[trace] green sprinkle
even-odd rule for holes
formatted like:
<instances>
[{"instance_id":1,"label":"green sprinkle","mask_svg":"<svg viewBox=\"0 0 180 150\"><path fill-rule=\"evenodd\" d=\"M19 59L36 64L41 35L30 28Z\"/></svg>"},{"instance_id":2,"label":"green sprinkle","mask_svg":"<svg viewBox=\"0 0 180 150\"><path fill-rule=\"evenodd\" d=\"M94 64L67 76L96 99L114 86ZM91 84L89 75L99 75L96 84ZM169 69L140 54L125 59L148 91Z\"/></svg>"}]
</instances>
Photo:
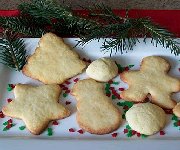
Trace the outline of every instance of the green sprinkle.
<instances>
[{"instance_id":1,"label":"green sprinkle","mask_svg":"<svg viewBox=\"0 0 180 150\"><path fill-rule=\"evenodd\" d=\"M124 67L123 67L119 64L117 64L118 69L121 73L122 72L124 71Z\"/></svg>"},{"instance_id":2,"label":"green sprinkle","mask_svg":"<svg viewBox=\"0 0 180 150\"><path fill-rule=\"evenodd\" d=\"M126 112L129 110L124 110L125 115L126 113Z\"/></svg>"},{"instance_id":3,"label":"green sprinkle","mask_svg":"<svg viewBox=\"0 0 180 150\"><path fill-rule=\"evenodd\" d=\"M118 102L117 105L120 106L124 106L124 102Z\"/></svg>"},{"instance_id":4,"label":"green sprinkle","mask_svg":"<svg viewBox=\"0 0 180 150\"><path fill-rule=\"evenodd\" d=\"M173 123L174 127L177 127L178 126L177 122L175 122Z\"/></svg>"},{"instance_id":5,"label":"green sprinkle","mask_svg":"<svg viewBox=\"0 0 180 150\"><path fill-rule=\"evenodd\" d=\"M129 108L133 106L134 103L132 102L125 101L127 102L124 102L126 106L130 107Z\"/></svg>"},{"instance_id":6,"label":"green sprinkle","mask_svg":"<svg viewBox=\"0 0 180 150\"><path fill-rule=\"evenodd\" d=\"M106 87L109 88L110 86L110 84L108 83L106 83Z\"/></svg>"},{"instance_id":7,"label":"green sprinkle","mask_svg":"<svg viewBox=\"0 0 180 150\"><path fill-rule=\"evenodd\" d=\"M135 65L128 65L129 68L131 68Z\"/></svg>"},{"instance_id":8,"label":"green sprinkle","mask_svg":"<svg viewBox=\"0 0 180 150\"><path fill-rule=\"evenodd\" d=\"M109 91L109 87L105 87L105 91Z\"/></svg>"},{"instance_id":9,"label":"green sprinkle","mask_svg":"<svg viewBox=\"0 0 180 150\"><path fill-rule=\"evenodd\" d=\"M19 129L21 130L23 130L27 127L25 126L20 126Z\"/></svg>"},{"instance_id":10,"label":"green sprinkle","mask_svg":"<svg viewBox=\"0 0 180 150\"><path fill-rule=\"evenodd\" d=\"M107 92L106 90L106 94L110 94L112 93L108 90Z\"/></svg>"},{"instance_id":11,"label":"green sprinkle","mask_svg":"<svg viewBox=\"0 0 180 150\"><path fill-rule=\"evenodd\" d=\"M128 132L126 136L128 137L132 137L133 135L132 136L132 131L131 130L129 131Z\"/></svg>"},{"instance_id":12,"label":"green sprinkle","mask_svg":"<svg viewBox=\"0 0 180 150\"><path fill-rule=\"evenodd\" d=\"M144 138L148 137L148 135L142 134L141 133L141 137Z\"/></svg>"},{"instance_id":13,"label":"green sprinkle","mask_svg":"<svg viewBox=\"0 0 180 150\"><path fill-rule=\"evenodd\" d=\"M172 118L170 119L177 121L178 121L178 117L177 116L173 114Z\"/></svg>"},{"instance_id":14,"label":"green sprinkle","mask_svg":"<svg viewBox=\"0 0 180 150\"><path fill-rule=\"evenodd\" d=\"M9 128L5 128L7 127L3 128L3 131L5 131L9 130Z\"/></svg>"},{"instance_id":15,"label":"green sprinkle","mask_svg":"<svg viewBox=\"0 0 180 150\"><path fill-rule=\"evenodd\" d=\"M113 100L117 98L116 97L115 95L112 95L112 98Z\"/></svg>"},{"instance_id":16,"label":"green sprinkle","mask_svg":"<svg viewBox=\"0 0 180 150\"><path fill-rule=\"evenodd\" d=\"M7 91L12 91L12 87L7 87Z\"/></svg>"},{"instance_id":17,"label":"green sprinkle","mask_svg":"<svg viewBox=\"0 0 180 150\"><path fill-rule=\"evenodd\" d=\"M63 96L64 98L68 96L68 93L63 93Z\"/></svg>"},{"instance_id":18,"label":"green sprinkle","mask_svg":"<svg viewBox=\"0 0 180 150\"><path fill-rule=\"evenodd\" d=\"M123 114L122 117L124 119L126 119L125 114Z\"/></svg>"},{"instance_id":19,"label":"green sprinkle","mask_svg":"<svg viewBox=\"0 0 180 150\"><path fill-rule=\"evenodd\" d=\"M111 84L117 85L120 83L118 82L114 82Z\"/></svg>"},{"instance_id":20,"label":"green sprinkle","mask_svg":"<svg viewBox=\"0 0 180 150\"><path fill-rule=\"evenodd\" d=\"M8 121L7 121L2 124L6 126L7 124L8 126Z\"/></svg>"},{"instance_id":21,"label":"green sprinkle","mask_svg":"<svg viewBox=\"0 0 180 150\"><path fill-rule=\"evenodd\" d=\"M128 125L126 125L126 129L130 129L132 128Z\"/></svg>"},{"instance_id":22,"label":"green sprinkle","mask_svg":"<svg viewBox=\"0 0 180 150\"><path fill-rule=\"evenodd\" d=\"M51 136L53 135L53 131L52 128L48 128L48 130L47 128L48 134L46 135Z\"/></svg>"},{"instance_id":23,"label":"green sprinkle","mask_svg":"<svg viewBox=\"0 0 180 150\"><path fill-rule=\"evenodd\" d=\"M118 106L122 106L121 102L118 102L117 104Z\"/></svg>"}]
</instances>

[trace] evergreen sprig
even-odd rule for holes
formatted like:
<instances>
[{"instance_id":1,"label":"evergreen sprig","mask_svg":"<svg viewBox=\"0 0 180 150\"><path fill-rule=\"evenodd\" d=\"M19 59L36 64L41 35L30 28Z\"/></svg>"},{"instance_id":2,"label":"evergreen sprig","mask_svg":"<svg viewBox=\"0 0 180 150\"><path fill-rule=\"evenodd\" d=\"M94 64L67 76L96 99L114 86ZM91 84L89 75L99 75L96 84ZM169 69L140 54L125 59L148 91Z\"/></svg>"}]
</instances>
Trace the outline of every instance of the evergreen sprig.
<instances>
[{"instance_id":1,"label":"evergreen sprig","mask_svg":"<svg viewBox=\"0 0 180 150\"><path fill-rule=\"evenodd\" d=\"M0 17L0 26L6 29L8 29L17 33L19 33L23 34L27 36L39 37L43 35L44 32L45 34L45 30L44 26L46 25L44 25L34 18L29 16L20 16L18 17ZM43 22L44 24L46 23L44 22Z\"/></svg>"},{"instance_id":2,"label":"evergreen sprig","mask_svg":"<svg viewBox=\"0 0 180 150\"><path fill-rule=\"evenodd\" d=\"M81 41L78 41L77 45L85 45L93 40L99 40L100 38L104 38L104 42L103 43L101 49L106 52L116 52L121 51L122 54L124 51L133 50L133 47L139 42L138 38L140 37L144 38L143 42L146 42L146 38L150 36L152 38L151 42L155 47L159 44L165 48L169 48L175 55L180 55L180 49L179 42L175 39L174 35L167 30L155 24L148 18L128 18L128 11L126 11L126 16L120 16L115 14L112 9L102 4L100 5L96 5L91 8L85 8L89 12L85 15L77 14L69 7L61 5L52 0L33 0L29 3L22 3L19 7L20 11L23 16L28 16L27 19L19 17L15 19L13 18L0 18L0 24L5 28L7 28L17 32L39 37L42 33L49 32L53 32L61 36L73 36L80 37ZM30 23L32 20L32 26ZM105 39L106 38L111 38L109 39Z\"/></svg>"},{"instance_id":3,"label":"evergreen sprig","mask_svg":"<svg viewBox=\"0 0 180 150\"><path fill-rule=\"evenodd\" d=\"M22 39L17 38L17 34L11 31L11 32L6 30L4 33L4 35L1 39L0 37L0 63L1 63L8 66L9 67L14 69L20 71L26 62L26 52L24 42Z\"/></svg>"}]
</instances>

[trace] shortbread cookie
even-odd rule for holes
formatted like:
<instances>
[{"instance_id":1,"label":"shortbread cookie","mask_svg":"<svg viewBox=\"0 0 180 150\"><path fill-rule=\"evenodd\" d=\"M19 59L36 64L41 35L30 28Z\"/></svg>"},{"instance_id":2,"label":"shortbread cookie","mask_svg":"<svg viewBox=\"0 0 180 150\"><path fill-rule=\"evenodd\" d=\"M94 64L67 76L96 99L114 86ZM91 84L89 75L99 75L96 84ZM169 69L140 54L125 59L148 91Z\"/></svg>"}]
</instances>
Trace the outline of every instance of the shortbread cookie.
<instances>
[{"instance_id":1,"label":"shortbread cookie","mask_svg":"<svg viewBox=\"0 0 180 150\"><path fill-rule=\"evenodd\" d=\"M176 103L171 97L171 93L180 91L180 81L177 79L169 76L167 73L169 71L170 67L169 63L164 59L160 57L156 56L148 56L150 57L146 57L142 60L141 67L140 71L132 71L124 72L120 74L121 79L125 82L128 83L129 87L128 90L123 91L120 96L124 99L128 101L140 102L144 101L148 94L149 93L150 94L152 98L152 102L164 108L171 109L176 105Z\"/></svg>"},{"instance_id":2,"label":"shortbread cookie","mask_svg":"<svg viewBox=\"0 0 180 150\"><path fill-rule=\"evenodd\" d=\"M161 130L165 126L166 122L166 115L163 109L156 105L149 103L141 103L139 104L134 104L126 113L126 119L130 127L134 130L142 134L149 135L155 134L157 132Z\"/></svg>"},{"instance_id":3,"label":"shortbread cookie","mask_svg":"<svg viewBox=\"0 0 180 150\"><path fill-rule=\"evenodd\" d=\"M117 129L120 125L122 121L122 119L120 111L113 104L111 99L105 95L104 90L104 85L101 83L99 83L92 79L87 79L79 81L74 85L72 93L76 98L77 100L77 121L80 127L89 132L93 134L106 134L112 132Z\"/></svg>"},{"instance_id":4,"label":"shortbread cookie","mask_svg":"<svg viewBox=\"0 0 180 150\"><path fill-rule=\"evenodd\" d=\"M58 102L59 97L61 92L61 88L57 85L44 85L36 87L30 85L22 84L17 84L14 90L15 100L14 100L5 106L4 106L2 110L4 114L11 117L18 118L23 120L26 126L30 131L32 133L37 135L41 133L48 125L49 121L53 120L62 119L70 115L70 111L68 110L60 104Z\"/></svg>"},{"instance_id":5,"label":"shortbread cookie","mask_svg":"<svg viewBox=\"0 0 180 150\"><path fill-rule=\"evenodd\" d=\"M81 59L80 61L78 54L74 51L66 44L63 41L63 39L51 33L46 33L40 40L39 45L36 49L34 54L29 58L27 63L23 68L22 72L26 75L32 78L37 79L47 84L60 84L62 83L69 78L70 78L82 72L86 65Z\"/></svg>"},{"instance_id":6,"label":"shortbread cookie","mask_svg":"<svg viewBox=\"0 0 180 150\"><path fill-rule=\"evenodd\" d=\"M178 117L180 117L180 102L178 103L177 104L173 109L173 113Z\"/></svg>"},{"instance_id":7,"label":"shortbread cookie","mask_svg":"<svg viewBox=\"0 0 180 150\"><path fill-rule=\"evenodd\" d=\"M86 70L87 75L91 78L97 81L103 82L107 82L116 76L117 76L118 72L118 68L114 61L108 58L102 58L98 59L94 61L90 64Z\"/></svg>"}]
</instances>

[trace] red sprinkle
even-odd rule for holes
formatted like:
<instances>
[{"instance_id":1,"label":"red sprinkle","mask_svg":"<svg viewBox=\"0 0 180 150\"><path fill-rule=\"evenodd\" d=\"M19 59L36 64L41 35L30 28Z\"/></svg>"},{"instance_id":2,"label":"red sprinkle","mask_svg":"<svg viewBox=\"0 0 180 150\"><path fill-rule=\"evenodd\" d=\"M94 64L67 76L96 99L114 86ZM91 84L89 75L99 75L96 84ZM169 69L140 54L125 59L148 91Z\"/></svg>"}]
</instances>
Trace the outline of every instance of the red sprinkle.
<instances>
[{"instance_id":1,"label":"red sprinkle","mask_svg":"<svg viewBox=\"0 0 180 150\"><path fill-rule=\"evenodd\" d=\"M0 118L4 118L4 115L2 111L0 111Z\"/></svg>"},{"instance_id":2,"label":"red sprinkle","mask_svg":"<svg viewBox=\"0 0 180 150\"><path fill-rule=\"evenodd\" d=\"M13 100L9 98L7 100L8 104L9 103Z\"/></svg>"},{"instance_id":3,"label":"red sprinkle","mask_svg":"<svg viewBox=\"0 0 180 150\"><path fill-rule=\"evenodd\" d=\"M71 82L67 81L65 81L65 84L69 85Z\"/></svg>"},{"instance_id":4,"label":"red sprinkle","mask_svg":"<svg viewBox=\"0 0 180 150\"><path fill-rule=\"evenodd\" d=\"M135 135L137 132L134 130L132 130L132 135Z\"/></svg>"},{"instance_id":5,"label":"red sprinkle","mask_svg":"<svg viewBox=\"0 0 180 150\"><path fill-rule=\"evenodd\" d=\"M110 90L114 91L112 90L116 89L114 87L110 87Z\"/></svg>"},{"instance_id":6,"label":"red sprinkle","mask_svg":"<svg viewBox=\"0 0 180 150\"><path fill-rule=\"evenodd\" d=\"M125 110L128 110L130 108L127 106L123 106L124 111Z\"/></svg>"},{"instance_id":7,"label":"red sprinkle","mask_svg":"<svg viewBox=\"0 0 180 150\"><path fill-rule=\"evenodd\" d=\"M106 96L110 97L111 96L110 92L109 94L106 94Z\"/></svg>"},{"instance_id":8,"label":"red sprinkle","mask_svg":"<svg viewBox=\"0 0 180 150\"><path fill-rule=\"evenodd\" d=\"M12 119L9 119L8 122L8 124L12 124Z\"/></svg>"},{"instance_id":9,"label":"red sprinkle","mask_svg":"<svg viewBox=\"0 0 180 150\"><path fill-rule=\"evenodd\" d=\"M5 127L8 129L10 129L12 126L12 124L9 124Z\"/></svg>"},{"instance_id":10,"label":"red sprinkle","mask_svg":"<svg viewBox=\"0 0 180 150\"><path fill-rule=\"evenodd\" d=\"M112 137L115 137L113 138L117 137L117 133L113 133L112 135L111 133Z\"/></svg>"},{"instance_id":11,"label":"red sprinkle","mask_svg":"<svg viewBox=\"0 0 180 150\"><path fill-rule=\"evenodd\" d=\"M72 103L70 101L65 101L67 102L64 104L68 105Z\"/></svg>"},{"instance_id":12,"label":"red sprinkle","mask_svg":"<svg viewBox=\"0 0 180 150\"><path fill-rule=\"evenodd\" d=\"M52 123L53 125L57 125L60 124L56 121L53 121Z\"/></svg>"},{"instance_id":13,"label":"red sprinkle","mask_svg":"<svg viewBox=\"0 0 180 150\"><path fill-rule=\"evenodd\" d=\"M70 90L66 90L65 93L70 93Z\"/></svg>"},{"instance_id":14,"label":"red sprinkle","mask_svg":"<svg viewBox=\"0 0 180 150\"><path fill-rule=\"evenodd\" d=\"M72 81L76 82L79 81L79 78L77 78Z\"/></svg>"},{"instance_id":15,"label":"red sprinkle","mask_svg":"<svg viewBox=\"0 0 180 150\"><path fill-rule=\"evenodd\" d=\"M137 132L136 134L138 138L139 136L140 138L141 134Z\"/></svg>"},{"instance_id":16,"label":"red sprinkle","mask_svg":"<svg viewBox=\"0 0 180 150\"><path fill-rule=\"evenodd\" d=\"M158 132L161 134L159 135L165 135L165 132L163 131Z\"/></svg>"},{"instance_id":17,"label":"red sprinkle","mask_svg":"<svg viewBox=\"0 0 180 150\"><path fill-rule=\"evenodd\" d=\"M177 126L180 126L180 121L178 121L177 124Z\"/></svg>"},{"instance_id":18,"label":"red sprinkle","mask_svg":"<svg viewBox=\"0 0 180 150\"><path fill-rule=\"evenodd\" d=\"M81 129L77 131L78 133L83 134L85 132Z\"/></svg>"},{"instance_id":19,"label":"red sprinkle","mask_svg":"<svg viewBox=\"0 0 180 150\"><path fill-rule=\"evenodd\" d=\"M63 90L68 90L68 88L67 87L63 87Z\"/></svg>"},{"instance_id":20,"label":"red sprinkle","mask_svg":"<svg viewBox=\"0 0 180 150\"><path fill-rule=\"evenodd\" d=\"M107 82L110 84L112 84L114 82L111 80Z\"/></svg>"},{"instance_id":21,"label":"red sprinkle","mask_svg":"<svg viewBox=\"0 0 180 150\"><path fill-rule=\"evenodd\" d=\"M122 88L119 88L119 91L124 91L126 89Z\"/></svg>"},{"instance_id":22,"label":"red sprinkle","mask_svg":"<svg viewBox=\"0 0 180 150\"><path fill-rule=\"evenodd\" d=\"M124 129L123 133L124 131L124 135L126 133L128 133L128 129Z\"/></svg>"},{"instance_id":23,"label":"red sprinkle","mask_svg":"<svg viewBox=\"0 0 180 150\"><path fill-rule=\"evenodd\" d=\"M84 61L86 61L86 58L81 59Z\"/></svg>"},{"instance_id":24,"label":"red sprinkle","mask_svg":"<svg viewBox=\"0 0 180 150\"><path fill-rule=\"evenodd\" d=\"M119 99L121 99L121 96L118 94L116 97Z\"/></svg>"},{"instance_id":25,"label":"red sprinkle","mask_svg":"<svg viewBox=\"0 0 180 150\"><path fill-rule=\"evenodd\" d=\"M91 60L89 59L86 61L89 63L91 63Z\"/></svg>"},{"instance_id":26,"label":"red sprinkle","mask_svg":"<svg viewBox=\"0 0 180 150\"><path fill-rule=\"evenodd\" d=\"M61 85L60 83L60 87L63 88L66 86L62 84Z\"/></svg>"},{"instance_id":27,"label":"red sprinkle","mask_svg":"<svg viewBox=\"0 0 180 150\"><path fill-rule=\"evenodd\" d=\"M75 132L75 131L72 127L71 129L70 127L69 132Z\"/></svg>"},{"instance_id":28,"label":"red sprinkle","mask_svg":"<svg viewBox=\"0 0 180 150\"><path fill-rule=\"evenodd\" d=\"M173 114L173 113L172 109L162 109L164 110L166 114Z\"/></svg>"},{"instance_id":29,"label":"red sprinkle","mask_svg":"<svg viewBox=\"0 0 180 150\"><path fill-rule=\"evenodd\" d=\"M10 84L11 88L15 88L16 85L14 84Z\"/></svg>"},{"instance_id":30,"label":"red sprinkle","mask_svg":"<svg viewBox=\"0 0 180 150\"><path fill-rule=\"evenodd\" d=\"M125 67L124 69L125 71L129 71L129 67Z\"/></svg>"}]
</instances>

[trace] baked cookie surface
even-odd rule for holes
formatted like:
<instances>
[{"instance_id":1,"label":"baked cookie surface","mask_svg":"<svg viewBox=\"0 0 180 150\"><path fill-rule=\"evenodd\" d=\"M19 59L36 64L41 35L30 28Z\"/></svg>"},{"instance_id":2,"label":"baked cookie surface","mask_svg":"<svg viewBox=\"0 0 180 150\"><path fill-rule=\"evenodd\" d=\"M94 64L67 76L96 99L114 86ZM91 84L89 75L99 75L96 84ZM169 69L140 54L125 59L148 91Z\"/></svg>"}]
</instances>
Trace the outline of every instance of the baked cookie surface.
<instances>
[{"instance_id":1,"label":"baked cookie surface","mask_svg":"<svg viewBox=\"0 0 180 150\"><path fill-rule=\"evenodd\" d=\"M126 113L126 119L130 127L134 130L142 134L149 135L155 134L157 132L161 130L165 126L166 122L166 115L163 109L156 105L149 103L141 103L139 104L134 104Z\"/></svg>"},{"instance_id":2,"label":"baked cookie surface","mask_svg":"<svg viewBox=\"0 0 180 150\"><path fill-rule=\"evenodd\" d=\"M98 59L94 61L90 64L86 70L87 75L91 78L97 81L103 82L107 82L116 76L117 76L118 72L118 68L114 61L108 58L102 58Z\"/></svg>"},{"instance_id":3,"label":"baked cookie surface","mask_svg":"<svg viewBox=\"0 0 180 150\"><path fill-rule=\"evenodd\" d=\"M180 80L172 77L167 74L168 70L169 71L170 67L169 63L164 59L160 57L156 56L148 56L143 59L141 65L140 71L132 71L124 72L120 74L120 78L129 85L129 88L121 93L121 96L124 100L138 102L143 102L147 96L149 94L150 94L152 98L152 102L164 108L171 109L176 105L176 103L171 97L172 92L176 92L180 91Z\"/></svg>"},{"instance_id":4,"label":"baked cookie surface","mask_svg":"<svg viewBox=\"0 0 180 150\"><path fill-rule=\"evenodd\" d=\"M74 51L66 44L64 43L63 39L51 33L46 33L48 34L43 35L39 42L39 46L36 48L35 53L31 56L29 58L26 65L23 68L22 72L26 75L30 77L41 81L46 84L60 84L64 82L66 80L82 72L86 65L81 59L80 61L78 54Z\"/></svg>"},{"instance_id":5,"label":"baked cookie surface","mask_svg":"<svg viewBox=\"0 0 180 150\"><path fill-rule=\"evenodd\" d=\"M178 117L180 117L180 102L178 103L177 104L173 109L173 113Z\"/></svg>"},{"instance_id":6,"label":"baked cookie surface","mask_svg":"<svg viewBox=\"0 0 180 150\"><path fill-rule=\"evenodd\" d=\"M105 95L104 90L104 85L101 83L99 83L92 79L84 79L86 80L81 80L76 83L73 88L72 94L76 97L77 101L77 121L80 127L89 132L93 134L106 134L112 132L117 129L118 129L122 121L122 119L120 111L113 104L111 99Z\"/></svg>"},{"instance_id":7,"label":"baked cookie surface","mask_svg":"<svg viewBox=\"0 0 180 150\"><path fill-rule=\"evenodd\" d=\"M17 84L14 90L15 100L14 100L5 106L4 106L2 110L5 115L23 120L26 126L29 130L32 133L37 135L41 133L48 125L51 120L63 119L64 118L70 115L70 114L69 110L65 108L65 107L58 103L59 96L61 92L60 86L56 85L47 85L37 86L37 87L29 85L23 84Z\"/></svg>"}]
</instances>

